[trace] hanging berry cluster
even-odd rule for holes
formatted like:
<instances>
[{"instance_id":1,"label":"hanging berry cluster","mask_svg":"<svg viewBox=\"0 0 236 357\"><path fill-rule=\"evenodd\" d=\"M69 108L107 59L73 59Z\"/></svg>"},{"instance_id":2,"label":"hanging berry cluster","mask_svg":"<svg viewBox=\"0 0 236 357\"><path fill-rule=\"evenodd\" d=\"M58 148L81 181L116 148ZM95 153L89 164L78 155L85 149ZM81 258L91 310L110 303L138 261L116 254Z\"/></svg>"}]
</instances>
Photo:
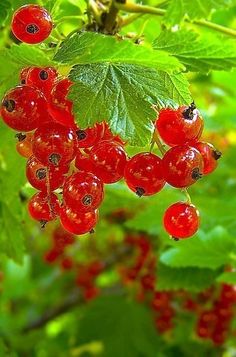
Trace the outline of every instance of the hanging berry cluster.
<instances>
[{"instance_id":1,"label":"hanging berry cluster","mask_svg":"<svg viewBox=\"0 0 236 357\"><path fill-rule=\"evenodd\" d=\"M31 67L22 69L20 76L21 84L7 92L2 101L1 115L5 123L11 128L19 132L16 136L18 137L17 151L28 160L26 166L26 175L30 184L39 191L29 200L29 213L35 219L41 222L42 226L47 222L59 217L62 225L67 231L77 235L92 232L98 220L98 209L104 199L104 184L112 184L124 178L128 187L139 196L148 196L156 194L167 184L177 188L185 189L193 184L201 177L214 171L217 165L217 161L221 155L211 144L199 141L203 130L203 120L193 102L190 106L182 106L175 110L167 108L160 111L155 124L153 139L163 154L162 158L151 152L141 152L129 159L124 148L125 144L119 136L114 136L104 121L86 129L81 129L75 122L73 111L73 104L67 97L69 90L73 83L67 78L61 78L54 67ZM47 39L52 29L52 21L46 10L36 5L27 5L22 7L14 14L12 22L12 31L19 40L29 43L37 43ZM164 215L164 228L176 240L191 237L199 228L199 212L189 199L187 202L178 202L169 207ZM167 151L161 140L170 147ZM62 199L58 199L59 192L62 191Z\"/></svg>"},{"instance_id":2,"label":"hanging berry cluster","mask_svg":"<svg viewBox=\"0 0 236 357\"><path fill-rule=\"evenodd\" d=\"M151 243L145 234L127 234L125 241L124 243L134 247L135 259L131 266L120 265L119 272L123 283L134 292L137 301L144 303L153 311L153 316L156 329L160 334L165 333L173 329L173 319L175 315L175 311L172 305L171 297L173 293L165 291L159 291L155 288L157 280L158 282L156 271L156 256Z\"/></svg>"}]
</instances>

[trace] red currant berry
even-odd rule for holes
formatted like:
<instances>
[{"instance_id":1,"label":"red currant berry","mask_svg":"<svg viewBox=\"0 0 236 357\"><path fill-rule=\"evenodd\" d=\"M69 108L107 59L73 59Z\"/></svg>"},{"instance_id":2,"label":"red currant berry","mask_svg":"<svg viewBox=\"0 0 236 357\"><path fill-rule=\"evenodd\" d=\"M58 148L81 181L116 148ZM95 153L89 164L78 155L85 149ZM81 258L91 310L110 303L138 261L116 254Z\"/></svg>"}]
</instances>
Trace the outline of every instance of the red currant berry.
<instances>
[{"instance_id":1,"label":"red currant berry","mask_svg":"<svg viewBox=\"0 0 236 357\"><path fill-rule=\"evenodd\" d=\"M119 181L124 175L124 171L126 164L127 160L127 156L122 146L116 143L109 141L103 141L96 145L92 148L90 156L93 163L95 167L94 173L105 183L113 183Z\"/></svg>"},{"instance_id":2,"label":"red currant berry","mask_svg":"<svg viewBox=\"0 0 236 357\"><path fill-rule=\"evenodd\" d=\"M170 146L180 145L188 142L194 140L198 140L202 134L203 128L203 120L193 102L189 107L183 106L175 110L169 108L161 110L158 118L156 122L156 127L160 135L164 142Z\"/></svg>"},{"instance_id":3,"label":"red currant berry","mask_svg":"<svg viewBox=\"0 0 236 357\"><path fill-rule=\"evenodd\" d=\"M53 26L52 20L50 15L45 8L36 5L24 5L17 10L14 14L12 20L11 28L13 33L17 39L23 42L30 44L34 44L39 43L43 41L48 38L52 30Z\"/></svg>"},{"instance_id":4,"label":"red currant berry","mask_svg":"<svg viewBox=\"0 0 236 357\"><path fill-rule=\"evenodd\" d=\"M58 199L56 195L52 193L52 194L48 195L42 192L38 192L32 197L31 198L28 204L28 209L30 214L32 218L41 222L43 227L44 226L46 222L54 220L57 216L60 209L60 207Z\"/></svg>"},{"instance_id":5,"label":"red currant berry","mask_svg":"<svg viewBox=\"0 0 236 357\"><path fill-rule=\"evenodd\" d=\"M195 183L198 179L202 177L203 167L203 159L199 151L187 145L177 146L173 147L167 151L162 160L163 166L164 180L165 178L166 182L174 187L180 188L189 186Z\"/></svg>"},{"instance_id":6,"label":"red currant berry","mask_svg":"<svg viewBox=\"0 0 236 357\"><path fill-rule=\"evenodd\" d=\"M65 180L65 176L69 169L69 166L61 166L55 167L53 166L47 167L42 164L32 155L27 162L26 169L26 175L29 182L33 187L41 191L53 191L62 186Z\"/></svg>"},{"instance_id":7,"label":"red currant berry","mask_svg":"<svg viewBox=\"0 0 236 357\"><path fill-rule=\"evenodd\" d=\"M66 179L63 189L63 199L66 206L77 210L81 212L87 212L98 208L102 201L104 197L103 184L100 179L91 173L87 173L82 171L73 174Z\"/></svg>"},{"instance_id":8,"label":"red currant berry","mask_svg":"<svg viewBox=\"0 0 236 357\"><path fill-rule=\"evenodd\" d=\"M16 136L18 140L16 147L17 152L23 157L28 158L32 155L32 141L33 133L25 133L27 134L17 133Z\"/></svg>"},{"instance_id":9,"label":"red currant berry","mask_svg":"<svg viewBox=\"0 0 236 357\"><path fill-rule=\"evenodd\" d=\"M104 128L103 127L103 126L95 124L93 127L82 130L80 129L76 130L76 132L78 139L78 147L81 148L86 148L91 147L95 144L98 143L102 136Z\"/></svg>"},{"instance_id":10,"label":"red currant berry","mask_svg":"<svg viewBox=\"0 0 236 357\"><path fill-rule=\"evenodd\" d=\"M75 211L71 208L69 208L65 206L61 208L60 217L61 223L65 230L66 230L71 233L76 235L80 235L88 233L93 230L98 220L98 211L83 212L85 213Z\"/></svg>"},{"instance_id":11,"label":"red currant berry","mask_svg":"<svg viewBox=\"0 0 236 357\"><path fill-rule=\"evenodd\" d=\"M217 160L222 156L221 152L215 149L214 146L208 143L204 142L194 142L196 143L191 143L191 146L195 148L199 151L203 158L203 164L204 162L203 169L203 174L207 175L208 174L209 174L215 170L218 164Z\"/></svg>"},{"instance_id":12,"label":"red currant berry","mask_svg":"<svg viewBox=\"0 0 236 357\"><path fill-rule=\"evenodd\" d=\"M53 263L61 256L62 252L57 250L58 249L53 249L49 250L49 251L45 253L44 258L45 262L49 264L52 264Z\"/></svg>"},{"instance_id":13,"label":"red currant berry","mask_svg":"<svg viewBox=\"0 0 236 357\"><path fill-rule=\"evenodd\" d=\"M95 171L95 167L93 161L90 159L89 154L87 154L83 152L80 151L82 150L78 150L76 154L75 163L76 168L80 170L81 171L89 172L93 172Z\"/></svg>"},{"instance_id":14,"label":"red currant berry","mask_svg":"<svg viewBox=\"0 0 236 357\"><path fill-rule=\"evenodd\" d=\"M74 261L69 257L64 257L66 258L63 258L60 264L61 265L61 269L64 270L69 270L73 269L74 265Z\"/></svg>"},{"instance_id":15,"label":"red currant berry","mask_svg":"<svg viewBox=\"0 0 236 357\"><path fill-rule=\"evenodd\" d=\"M165 183L163 176L162 160L157 156L151 153L145 152L137 154L130 159L127 163L125 170L124 177L129 188L133 191L139 196L145 196L152 195L160 191L164 187Z\"/></svg>"},{"instance_id":16,"label":"red currant berry","mask_svg":"<svg viewBox=\"0 0 236 357\"><path fill-rule=\"evenodd\" d=\"M26 84L26 80L28 73L31 68L32 67L25 67L27 68L23 68L20 73L20 80L21 84Z\"/></svg>"},{"instance_id":17,"label":"red currant berry","mask_svg":"<svg viewBox=\"0 0 236 357\"><path fill-rule=\"evenodd\" d=\"M62 228L64 227L58 226L54 231L52 236L55 247L60 250L64 250L66 246L71 245L75 243L75 239L73 235L67 231Z\"/></svg>"},{"instance_id":18,"label":"red currant berry","mask_svg":"<svg viewBox=\"0 0 236 357\"><path fill-rule=\"evenodd\" d=\"M53 165L56 166L64 166L74 159L76 151L77 141L76 135L73 130L58 123L49 123L40 127L35 131L33 139L33 152L36 158L43 164L47 166Z\"/></svg>"},{"instance_id":19,"label":"red currant berry","mask_svg":"<svg viewBox=\"0 0 236 357\"><path fill-rule=\"evenodd\" d=\"M5 123L10 127L15 130L20 131L29 131L33 130L43 123L48 122L47 104L46 100L44 96L41 92L34 88L29 86L19 86L7 92L2 102L1 115Z\"/></svg>"},{"instance_id":20,"label":"red currant berry","mask_svg":"<svg viewBox=\"0 0 236 357\"><path fill-rule=\"evenodd\" d=\"M35 87L41 91L47 98L50 94L53 87L54 82L58 75L58 74L55 68L51 67L47 67L43 68L39 67L32 67L28 72L26 78L26 84L30 86Z\"/></svg>"},{"instance_id":21,"label":"red currant berry","mask_svg":"<svg viewBox=\"0 0 236 357\"><path fill-rule=\"evenodd\" d=\"M181 239L190 237L196 233L199 227L200 222L199 217L199 213L194 205L182 202L177 202L169 207L164 214L163 221L165 229L173 238Z\"/></svg>"},{"instance_id":22,"label":"red currant berry","mask_svg":"<svg viewBox=\"0 0 236 357\"><path fill-rule=\"evenodd\" d=\"M72 108L73 104L67 97L69 90L73 83L67 78L63 78L65 79L59 80L55 83L53 88L51 92L51 98L49 102L49 111L53 118L58 122L63 125L70 127L75 128L75 122L74 117L72 112Z\"/></svg>"}]
</instances>

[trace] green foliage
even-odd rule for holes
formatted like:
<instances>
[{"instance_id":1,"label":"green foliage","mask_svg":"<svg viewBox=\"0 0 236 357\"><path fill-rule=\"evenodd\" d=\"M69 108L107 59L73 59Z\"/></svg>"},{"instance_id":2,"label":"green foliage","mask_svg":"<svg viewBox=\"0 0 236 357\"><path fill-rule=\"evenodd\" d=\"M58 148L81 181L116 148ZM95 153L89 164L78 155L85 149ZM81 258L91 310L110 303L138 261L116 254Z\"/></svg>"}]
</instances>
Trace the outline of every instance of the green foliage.
<instances>
[{"instance_id":1,"label":"green foliage","mask_svg":"<svg viewBox=\"0 0 236 357\"><path fill-rule=\"evenodd\" d=\"M205 233L199 231L195 238L191 240L181 241L176 244L178 244L176 248L171 248L164 252L161 256L161 261L165 264L171 267L197 267L214 269L222 266L228 263L230 259L230 255L236 248L236 243L234 237L228 234L226 230L221 227L215 227L212 231Z\"/></svg>"},{"instance_id":2,"label":"green foliage","mask_svg":"<svg viewBox=\"0 0 236 357\"><path fill-rule=\"evenodd\" d=\"M159 343L154 328L153 322L150 314L143 306L118 296L112 296L108 297L102 297L91 303L86 313L82 319L78 333L79 342L84 344L96 340L102 341L104 346L103 357L138 356L153 357L157 351Z\"/></svg>"},{"instance_id":3,"label":"green foliage","mask_svg":"<svg viewBox=\"0 0 236 357\"><path fill-rule=\"evenodd\" d=\"M158 265L157 274L158 278L156 286L158 290L179 290L181 289L192 292L198 292L202 291L210 286L214 283L217 276L219 272L206 268L204 269L188 267L189 268L173 268L161 263Z\"/></svg>"},{"instance_id":4,"label":"green foliage","mask_svg":"<svg viewBox=\"0 0 236 357\"><path fill-rule=\"evenodd\" d=\"M1 4L0 11L0 25L2 25L6 19L8 15L8 12L11 6L11 3L7 0L5 1Z\"/></svg>"},{"instance_id":5,"label":"green foliage","mask_svg":"<svg viewBox=\"0 0 236 357\"><path fill-rule=\"evenodd\" d=\"M217 279L218 282L223 283L229 284L236 285L236 272L234 271L232 272L225 272L220 275Z\"/></svg>"},{"instance_id":6,"label":"green foliage","mask_svg":"<svg viewBox=\"0 0 236 357\"><path fill-rule=\"evenodd\" d=\"M209 17L209 16L213 10L224 7L228 6L233 2L230 0L207 0L209 1L201 0L190 0L192 1L184 0L171 0L166 13L164 20L165 24L169 26L172 26L179 23L187 16L191 20L205 18Z\"/></svg>"},{"instance_id":7,"label":"green foliage","mask_svg":"<svg viewBox=\"0 0 236 357\"><path fill-rule=\"evenodd\" d=\"M210 70L229 70L236 66L236 48L235 41L231 39L227 39L211 34L199 36L196 32L183 30L175 31L168 30L162 31L158 38L155 40L153 45L156 50L165 50L177 58L180 62L184 64L189 71L198 72L207 72Z\"/></svg>"}]
</instances>

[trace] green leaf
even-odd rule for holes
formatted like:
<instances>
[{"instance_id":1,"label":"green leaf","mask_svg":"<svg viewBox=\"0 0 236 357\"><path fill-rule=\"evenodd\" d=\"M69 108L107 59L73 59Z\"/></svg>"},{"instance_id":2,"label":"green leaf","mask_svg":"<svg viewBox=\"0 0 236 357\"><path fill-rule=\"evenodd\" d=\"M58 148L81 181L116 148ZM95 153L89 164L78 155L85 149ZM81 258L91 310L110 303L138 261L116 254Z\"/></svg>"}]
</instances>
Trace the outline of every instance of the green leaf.
<instances>
[{"instance_id":1,"label":"green leaf","mask_svg":"<svg viewBox=\"0 0 236 357\"><path fill-rule=\"evenodd\" d=\"M218 282L229 284L236 285L236 271L232 271L234 272L225 272L220 275L217 279Z\"/></svg>"},{"instance_id":2,"label":"green leaf","mask_svg":"<svg viewBox=\"0 0 236 357\"><path fill-rule=\"evenodd\" d=\"M53 59L59 62L73 65L78 64L96 64L96 63L109 65L130 64L142 66L170 72L179 71L184 68L177 59L173 58L163 51L154 52L151 48L143 46L136 45L132 42L128 40L121 40L113 37L91 32L82 32L73 35L65 40Z\"/></svg>"},{"instance_id":3,"label":"green leaf","mask_svg":"<svg viewBox=\"0 0 236 357\"><path fill-rule=\"evenodd\" d=\"M223 8L231 5L231 0L190 0L192 1L186 0L171 0L167 9L166 15L164 17L164 23L169 26L172 26L181 22L184 18L186 16L191 20L205 18L209 17L213 9Z\"/></svg>"},{"instance_id":4,"label":"green leaf","mask_svg":"<svg viewBox=\"0 0 236 357\"><path fill-rule=\"evenodd\" d=\"M206 234L200 231L195 238L187 240L180 241L176 243L176 248L171 248L164 252L161 256L161 262L169 266L174 267L199 267L206 268L215 269L229 262L231 253L236 249L235 241L234 237L230 236L224 228L220 226L218 226L208 233Z\"/></svg>"},{"instance_id":5,"label":"green leaf","mask_svg":"<svg viewBox=\"0 0 236 357\"><path fill-rule=\"evenodd\" d=\"M55 63L50 60L43 51L36 46L28 45L26 44L16 45L14 43L10 49L2 49L0 52L0 60L1 64L0 69L0 96L2 97L6 90L19 83L19 74L22 68L29 66L43 66L54 65Z\"/></svg>"},{"instance_id":6,"label":"green leaf","mask_svg":"<svg viewBox=\"0 0 236 357\"><path fill-rule=\"evenodd\" d=\"M70 78L75 84L71 89L69 97L74 103L73 109L79 126L84 127L90 126L99 121L107 120L113 132L119 134L124 140L128 140L131 145L143 146L150 143L153 130L153 124L156 114L152 108L152 104L157 104L161 107L169 105L173 107L175 103L185 103L190 101L190 97L185 79L181 75L170 75L162 72L158 72L154 69L139 66L120 64L113 65L109 63L95 64L79 65L74 68L70 74Z\"/></svg>"},{"instance_id":7,"label":"green leaf","mask_svg":"<svg viewBox=\"0 0 236 357\"><path fill-rule=\"evenodd\" d=\"M0 238L1 253L4 254L13 259L17 262L21 262L25 248L24 243L23 227L22 222L23 218L22 216L23 206L19 196L20 190L25 181L24 166L24 159L18 157L17 153L12 149L15 144L14 133L5 126L4 126L1 121L0 126L1 136L5 139L0 141L0 190L1 194L0 199L0 225L1 229Z\"/></svg>"},{"instance_id":8,"label":"green leaf","mask_svg":"<svg viewBox=\"0 0 236 357\"><path fill-rule=\"evenodd\" d=\"M213 270L209 269L189 268L172 268L160 263L158 266L157 273L158 278L156 286L158 290L177 290L182 289L193 292L198 292L203 290L207 288L213 284L217 276L217 272Z\"/></svg>"},{"instance_id":9,"label":"green leaf","mask_svg":"<svg viewBox=\"0 0 236 357\"><path fill-rule=\"evenodd\" d=\"M103 357L131 357L138 357L140 356L151 357L155 356L158 349L158 337L155 330L151 315L147 309L143 306L134 302L121 297L113 296L100 298L90 304L80 324L78 338L80 343L88 343L94 341L102 341L104 345Z\"/></svg>"},{"instance_id":10,"label":"green leaf","mask_svg":"<svg viewBox=\"0 0 236 357\"><path fill-rule=\"evenodd\" d=\"M195 32L182 29L177 31L166 30L161 32L158 38L153 42L153 47L158 50L165 50L177 58L189 71L200 72L207 72L210 70L230 70L236 66L236 45L234 40L226 39L222 42L222 37L219 37L212 34L208 35L200 36Z\"/></svg>"},{"instance_id":11,"label":"green leaf","mask_svg":"<svg viewBox=\"0 0 236 357\"><path fill-rule=\"evenodd\" d=\"M11 3L7 0L3 0L5 1L1 2L0 11L0 26L4 23L8 15L8 13L11 8Z\"/></svg>"}]
</instances>

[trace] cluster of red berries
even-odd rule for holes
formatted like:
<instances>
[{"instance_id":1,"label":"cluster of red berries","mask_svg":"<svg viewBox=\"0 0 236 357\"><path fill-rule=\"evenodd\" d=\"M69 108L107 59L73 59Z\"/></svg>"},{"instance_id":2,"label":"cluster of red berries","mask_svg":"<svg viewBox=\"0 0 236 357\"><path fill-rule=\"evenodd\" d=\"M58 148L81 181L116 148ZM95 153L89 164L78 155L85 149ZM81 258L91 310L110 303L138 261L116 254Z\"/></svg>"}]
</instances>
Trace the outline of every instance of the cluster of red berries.
<instances>
[{"instance_id":1,"label":"cluster of red berries","mask_svg":"<svg viewBox=\"0 0 236 357\"><path fill-rule=\"evenodd\" d=\"M72 271L75 275L75 282L77 286L81 288L82 293L85 300L88 301L94 298L99 295L99 289L96 285L96 279L102 272L104 268L104 264L97 259L93 260L88 263L79 263L74 260L72 256L67 253L67 248L72 245L76 242L74 235L70 233L65 230L60 225L53 230L52 235L52 245L50 249L45 253L44 258L45 262L49 264L59 264L61 271Z\"/></svg>"},{"instance_id":2,"label":"cluster of red berries","mask_svg":"<svg viewBox=\"0 0 236 357\"><path fill-rule=\"evenodd\" d=\"M41 222L42 226L59 216L62 226L69 232L78 235L92 232L98 220L98 209L104 199L104 184L115 183L123 178L129 188L139 196L148 196L158 193L167 183L176 188L186 188L195 183L199 178L212 172L217 167L217 161L221 155L211 144L199 141L203 130L203 120L193 102L190 106L182 106L177 109L162 109L155 123L156 128L153 137L164 156L160 157L151 152L141 152L129 159L124 149L125 144L119 136L114 136L104 121L86 129L81 129L76 125L72 110L73 104L67 97L69 90L73 83L67 78L60 78L55 68L49 67L44 68L32 67L23 69L20 75L21 85L7 92L2 102L1 115L6 124L13 129L19 131L17 149L20 154L28 159L26 167L26 176L31 185L40 191L33 196L29 202L29 211L32 217ZM12 29L17 38L24 42L33 43L43 41L52 31L52 21L46 10L36 5L27 5L20 8L13 16ZM176 240L191 237L199 228L199 211L189 202L177 202L166 210L163 221L166 231ZM55 191L62 189L62 197L60 201ZM165 150L161 140L171 148L167 151Z\"/></svg>"},{"instance_id":3,"label":"cluster of red berries","mask_svg":"<svg viewBox=\"0 0 236 357\"><path fill-rule=\"evenodd\" d=\"M236 290L234 286L223 284L221 287L217 297L213 299L211 308L207 308L201 311L198 318L197 327L196 331L198 336L204 339L208 339L212 340L214 344L219 345L224 343L230 331L231 326L231 322L234 316L236 300Z\"/></svg>"},{"instance_id":4,"label":"cluster of red berries","mask_svg":"<svg viewBox=\"0 0 236 357\"><path fill-rule=\"evenodd\" d=\"M156 270L156 256L152 246L145 234L136 235L130 234L125 238L125 243L135 248L135 260L132 264L132 266L127 267L123 266L119 267L119 272L121 276L123 283L128 287L135 291L137 301L147 304L153 311L155 326L159 333L165 333L173 329L173 319L175 315L175 312L172 306L172 300L171 302L172 293L165 291L158 291L155 286L157 281Z\"/></svg>"}]
</instances>

